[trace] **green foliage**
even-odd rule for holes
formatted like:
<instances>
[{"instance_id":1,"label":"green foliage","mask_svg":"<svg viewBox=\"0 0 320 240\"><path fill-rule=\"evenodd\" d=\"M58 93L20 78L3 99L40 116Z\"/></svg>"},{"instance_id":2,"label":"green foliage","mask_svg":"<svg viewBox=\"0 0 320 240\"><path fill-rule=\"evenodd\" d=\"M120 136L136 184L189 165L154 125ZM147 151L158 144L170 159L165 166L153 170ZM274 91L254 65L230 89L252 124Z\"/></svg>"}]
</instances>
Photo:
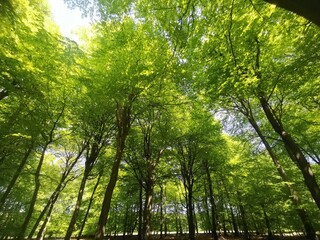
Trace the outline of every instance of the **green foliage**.
<instances>
[{"instance_id":1,"label":"green foliage","mask_svg":"<svg viewBox=\"0 0 320 240\"><path fill-rule=\"evenodd\" d=\"M110 178L116 143L116 106L130 106L131 126L117 183L111 203L107 234L138 233L140 201L144 201L147 177L153 180L152 230L174 232L187 231L185 202L186 190L183 168L188 170L194 185L192 189L196 218L200 230L210 230L211 214L206 166L213 184L213 192L217 218L221 228L234 229L233 218L242 232L245 218L250 231L267 232L264 212L269 218L272 230L276 232L291 230L299 231L303 228L294 205L287 196L285 186L292 186L299 192L301 208L306 210L315 228L320 229L319 214L300 174L289 159L288 154L269 124L259 104L259 95L265 94L275 116L292 135L311 163L317 179L319 174L319 101L319 36L319 31L303 19L260 2L216 1L144 1L81 1L65 0L71 8L80 7L87 14L99 14L100 21L83 32L85 43L81 47L59 35L59 31L50 18L47 1L12 0L0 2L0 137L0 238L15 237L20 231L28 210L34 189L35 174L42 151L46 149L39 177L40 187L26 234L31 230L67 168L77 159L54 206L45 236L60 237L67 231L86 161L94 145L100 148L89 175L74 233L78 234L87 210L91 203L82 235L94 235L106 186ZM282 182L267 152L249 123L250 116L254 118L289 177L289 182ZM95 190L98 176L100 181Z\"/></svg>"}]
</instances>

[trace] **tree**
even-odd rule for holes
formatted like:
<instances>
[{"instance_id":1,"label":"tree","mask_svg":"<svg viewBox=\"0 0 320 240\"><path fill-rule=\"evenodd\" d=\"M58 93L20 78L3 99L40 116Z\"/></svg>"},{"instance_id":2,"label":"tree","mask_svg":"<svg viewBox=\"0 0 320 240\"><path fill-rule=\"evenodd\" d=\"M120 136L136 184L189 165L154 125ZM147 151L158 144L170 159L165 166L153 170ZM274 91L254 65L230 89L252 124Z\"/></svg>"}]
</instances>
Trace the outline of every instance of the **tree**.
<instances>
[{"instance_id":1,"label":"tree","mask_svg":"<svg viewBox=\"0 0 320 240\"><path fill-rule=\"evenodd\" d=\"M176 150L177 157L179 164L180 172L185 192L185 196L189 233L189 239L195 239L195 225L194 194L194 186L200 174L200 170L201 158L204 158L208 150L206 146L212 144L213 144L212 139L217 133L217 127L214 125L212 117L204 111L195 107L189 112L189 116L184 115L184 124L181 123L180 133L174 142L174 147ZM212 210L214 209L214 202L211 198ZM213 214L211 219L215 219L215 214ZM215 225L215 221L211 224ZM217 237L215 232L213 235ZM211 192L212 190L212 184L211 187Z\"/></svg>"},{"instance_id":2,"label":"tree","mask_svg":"<svg viewBox=\"0 0 320 240\"><path fill-rule=\"evenodd\" d=\"M98 70L99 75L106 90L107 95L115 102L116 120L116 149L117 149L109 183L106 189L105 195L100 216L96 233L96 238L99 239L103 238L104 230L106 224L112 196L112 193L116 183L120 164L124 152L125 142L130 130L133 116L132 115L134 104L140 95L148 95L148 91L152 88L155 83L165 76L165 71L170 61L170 52L168 48L167 42L161 39L158 32L152 32L153 25L143 25L139 23L135 24L133 20L127 17L121 22L117 22L105 23L110 32L102 37L97 38L99 50L95 52L96 61L102 64ZM119 23L122 28L117 28ZM104 23L100 27L105 28ZM108 72L104 72L107 66ZM113 58L113 62L109 61Z\"/></svg>"},{"instance_id":3,"label":"tree","mask_svg":"<svg viewBox=\"0 0 320 240\"><path fill-rule=\"evenodd\" d=\"M293 12L305 18L320 27L320 20L319 16L320 6L319 2L315 0L311 0L300 2L296 1L284 0L286 1L272 0L264 0L267 2L275 5L282 8Z\"/></svg>"},{"instance_id":4,"label":"tree","mask_svg":"<svg viewBox=\"0 0 320 240\"><path fill-rule=\"evenodd\" d=\"M265 0L263 1L275 5L286 10L293 12L303 17L312 22L318 26L320 26L320 16L319 18L320 5L317 0L308 0L303 2L286 0L285 1L277 0ZM106 6L107 5L111 14L116 13L120 15L121 12L128 10L129 6L134 3L134 5L139 6L145 4L145 1L130 0L132 1L125 1L121 4L110 4L110 3L104 5L95 1L90 2L93 8L100 9L100 11L106 11ZM88 3L84 1L67 0L68 4L72 7L78 7L86 12L87 7ZM195 5L195 1L191 0L187 2L183 2L187 7L187 8ZM161 6L160 2L154 2ZM181 5L183 4L177 4L177 6ZM148 6L152 6L153 3Z\"/></svg>"},{"instance_id":5,"label":"tree","mask_svg":"<svg viewBox=\"0 0 320 240\"><path fill-rule=\"evenodd\" d=\"M280 59L286 59L285 55L277 52L277 60L273 59L275 55L268 55L274 50L273 45L268 39L273 35L272 31L279 32L278 28L270 28L266 25L264 29L268 29L268 33L264 35L259 33L264 30L260 27L258 15L254 21L239 16L239 12L245 13L246 10L234 2L230 9L230 19L225 22L226 32L227 30L226 40L220 40L226 43L226 48L220 48L221 52L221 60L225 68L225 72L219 72L218 79L223 75L223 85L220 81L213 83L220 91L220 96L225 94L231 96L229 99L236 98L241 100L252 97L259 99L261 107L265 113L265 117L273 127L274 130L282 140L292 161L297 165L305 179L305 183L316 202L318 205L318 185L313 174L309 174L311 170L310 166L303 153L299 145L288 133L285 127L286 123L282 122L283 116L290 113L290 109L287 113L282 104L286 97L283 93L284 89L284 85L280 85L286 80L292 79L292 74L285 74L284 69L289 69L293 66L297 67L294 61L298 61L300 65L313 60L305 59L304 53L306 49L298 47L301 51L301 58L297 52L293 53L292 58L282 66ZM241 33L242 38L236 38L234 26L239 26L243 29L245 23L252 22L252 27ZM286 42L290 34L283 34L280 38ZM291 46L299 46L301 42L291 42ZM289 21L289 15L282 14ZM301 96L295 95L296 100ZM227 66L225 65L226 59L227 58ZM217 65L217 60L213 65ZM290 88L287 84L286 89ZM290 46L287 47L289 52ZM253 53L248 55L247 52ZM246 41L242 41L245 37ZM266 13L269 10L265 9Z\"/></svg>"},{"instance_id":6,"label":"tree","mask_svg":"<svg viewBox=\"0 0 320 240\"><path fill-rule=\"evenodd\" d=\"M138 238L149 239L152 231L160 233L160 238L173 231L181 235L189 231L189 238L194 240L199 231L210 233L217 240L220 227L226 236L231 233L248 239L254 234L268 234L268 240L285 230L304 231L308 239L315 239L318 227L319 191L317 181L320 160L318 135L320 123L319 113L320 35L317 27L292 13L264 3L270 0L252 2L226 1L153 1L138 0L114 1L83 1L67 0L71 8L80 6L85 14L96 14L96 23L81 33L86 44L80 45L60 36L48 13L47 1L9 0L0 3L0 171L0 238L48 238L64 236L66 240L77 233L77 238L95 235L95 239L103 239L106 235L121 234L124 239L138 230ZM318 3L307 0L303 3L283 2L277 4L314 21L318 18L305 8L310 5L316 11ZM294 7L306 4L298 10Z\"/></svg>"}]
</instances>

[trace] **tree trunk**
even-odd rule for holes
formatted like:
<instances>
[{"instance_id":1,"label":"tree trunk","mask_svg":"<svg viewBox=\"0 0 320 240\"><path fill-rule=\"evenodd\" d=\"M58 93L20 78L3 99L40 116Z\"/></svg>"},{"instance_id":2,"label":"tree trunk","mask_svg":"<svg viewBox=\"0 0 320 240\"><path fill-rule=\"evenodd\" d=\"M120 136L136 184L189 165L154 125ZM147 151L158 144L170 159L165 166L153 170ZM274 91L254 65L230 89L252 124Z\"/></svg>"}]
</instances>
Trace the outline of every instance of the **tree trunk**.
<instances>
[{"instance_id":1,"label":"tree trunk","mask_svg":"<svg viewBox=\"0 0 320 240\"><path fill-rule=\"evenodd\" d=\"M65 105L63 105L61 110L57 117L53 122L52 127L46 137L44 146L43 146L41 154L38 165L36 170L34 179L35 181L35 187L30 204L26 217L21 228L20 232L18 236L18 240L23 239L24 239L25 234L29 223L31 219L34 209L38 194L40 187L40 174L44 160L46 151L49 145L53 142L54 138L54 132L56 128L59 121L63 114L65 109Z\"/></svg>"},{"instance_id":2,"label":"tree trunk","mask_svg":"<svg viewBox=\"0 0 320 240\"><path fill-rule=\"evenodd\" d=\"M269 105L265 96L261 95L259 98L262 107L268 119L274 130L281 138L284 144L290 158L295 163L302 173L305 183L317 205L320 210L320 189L310 166L308 162L300 148L289 133L285 131L285 130L280 121L274 115L272 110Z\"/></svg>"},{"instance_id":3,"label":"tree trunk","mask_svg":"<svg viewBox=\"0 0 320 240\"><path fill-rule=\"evenodd\" d=\"M305 0L301 1L295 0L265 0L266 2L277 5L277 6L282 8L293 12L305 18L320 27L320 2L317 0Z\"/></svg>"},{"instance_id":4,"label":"tree trunk","mask_svg":"<svg viewBox=\"0 0 320 240\"><path fill-rule=\"evenodd\" d=\"M248 229L247 221L245 211L243 205L242 205L239 192L237 192L239 203L239 208L242 222L243 230L243 235L244 239L250 240L248 239L250 239L250 235Z\"/></svg>"},{"instance_id":5,"label":"tree trunk","mask_svg":"<svg viewBox=\"0 0 320 240\"><path fill-rule=\"evenodd\" d=\"M66 240L70 240L71 237L74 230L74 227L76 223L80 211L81 203L82 205L82 200L85 188L88 177L91 170L91 168L86 166L83 176L78 193L77 199L74 211L70 222L65 236L64 239Z\"/></svg>"},{"instance_id":6,"label":"tree trunk","mask_svg":"<svg viewBox=\"0 0 320 240\"><path fill-rule=\"evenodd\" d=\"M166 207L164 209L164 217L165 215L164 220L164 226L165 236L167 236L168 232L167 218L165 217L167 216Z\"/></svg>"},{"instance_id":7,"label":"tree trunk","mask_svg":"<svg viewBox=\"0 0 320 240\"><path fill-rule=\"evenodd\" d=\"M316 232L305 210L306 209L300 208L296 208L296 212L297 211L301 221L302 221L304 228L304 229L306 233L306 238L310 240L316 240L318 239L316 233ZM299 201L298 199L297 201Z\"/></svg>"},{"instance_id":8,"label":"tree trunk","mask_svg":"<svg viewBox=\"0 0 320 240\"><path fill-rule=\"evenodd\" d=\"M33 146L33 144L31 144L25 153L24 156L12 178L9 184L1 198L0 203L0 213L8 196L12 190L15 184L23 169L31 153Z\"/></svg>"},{"instance_id":9,"label":"tree trunk","mask_svg":"<svg viewBox=\"0 0 320 240\"><path fill-rule=\"evenodd\" d=\"M105 232L105 228L107 221L110 208L112 195L117 181L119 168L122 158L125 146L125 142L129 132L131 123L130 119L130 115L131 106L123 106L120 104L118 104L117 109L117 125L118 131L116 139L116 153L114 162L112 168L110 179L107 187L105 193L101 211L96 231L95 235L95 239L103 240Z\"/></svg>"},{"instance_id":10,"label":"tree trunk","mask_svg":"<svg viewBox=\"0 0 320 240\"><path fill-rule=\"evenodd\" d=\"M85 224L89 214L89 212L91 208L92 202L93 204L94 197L96 190L97 189L101 179L102 175L102 173L100 173L97 180L92 192L87 209L83 220L82 221L81 227L78 235L77 240L79 240L81 238L83 230L84 230Z\"/></svg>"},{"instance_id":11,"label":"tree trunk","mask_svg":"<svg viewBox=\"0 0 320 240\"><path fill-rule=\"evenodd\" d=\"M129 218L128 220L129 211L129 207L127 203L125 211L125 216L123 222L124 222L123 227L123 234L122 239L124 240L126 237L126 233L128 228L128 224Z\"/></svg>"},{"instance_id":12,"label":"tree trunk","mask_svg":"<svg viewBox=\"0 0 320 240\"><path fill-rule=\"evenodd\" d=\"M0 101L9 95L7 90L1 90L0 93Z\"/></svg>"},{"instance_id":13,"label":"tree trunk","mask_svg":"<svg viewBox=\"0 0 320 240\"><path fill-rule=\"evenodd\" d=\"M210 214L209 209L208 202L208 198L210 198L210 196L208 196L207 183L208 182L204 181L205 196L204 197L203 202L205 209L205 230L210 233L212 234L212 229L211 229L212 227Z\"/></svg>"},{"instance_id":14,"label":"tree trunk","mask_svg":"<svg viewBox=\"0 0 320 240\"><path fill-rule=\"evenodd\" d=\"M43 222L37 235L37 239L41 239L41 240L43 239L46 232L47 226L51 218L53 209L56 201L58 198L58 194L55 199L54 199L52 204L50 206L48 210L48 212L45 219L44 218L44 222Z\"/></svg>"},{"instance_id":15,"label":"tree trunk","mask_svg":"<svg viewBox=\"0 0 320 240\"><path fill-rule=\"evenodd\" d=\"M179 233L179 219L178 221L179 214L178 207L176 201L175 202L174 206L175 210L175 220L176 234L177 236Z\"/></svg>"},{"instance_id":16,"label":"tree trunk","mask_svg":"<svg viewBox=\"0 0 320 240\"><path fill-rule=\"evenodd\" d=\"M83 176L78 193L77 199L74 211L70 222L64 239L69 240L71 237L74 230L74 227L78 218L82 202L82 200L87 180L91 171L95 165L97 159L101 150L104 145L102 137L105 130L106 129L102 129L101 131L96 134L93 134L92 141L92 143L87 145L87 151L86 156L85 167Z\"/></svg>"},{"instance_id":17,"label":"tree trunk","mask_svg":"<svg viewBox=\"0 0 320 240\"><path fill-rule=\"evenodd\" d=\"M151 144L151 139L152 125L150 126L143 126L144 138L144 157L146 161L146 167L147 165L146 173L147 173L145 185L145 202L144 207L143 226L142 231L143 229L142 238L144 240L148 240L150 235L151 229L152 206L153 202L154 186L154 170L156 165L160 158L161 152L161 150L159 153L157 157L153 156L152 157Z\"/></svg>"},{"instance_id":18,"label":"tree trunk","mask_svg":"<svg viewBox=\"0 0 320 240\"><path fill-rule=\"evenodd\" d=\"M305 210L302 207L300 202L300 198L298 193L291 184L289 184L290 180L285 171L282 167L276 155L264 135L263 135L261 130L254 118L250 107L248 106L249 107L245 107L247 111L242 113L248 118L248 119L250 123L260 138L262 142L266 148L283 182L284 182L287 189L286 193L293 203L300 218L304 226L307 236L307 238L311 240L315 240L316 238L316 234L314 229ZM244 106L243 102L241 106Z\"/></svg>"},{"instance_id":19,"label":"tree trunk","mask_svg":"<svg viewBox=\"0 0 320 240\"><path fill-rule=\"evenodd\" d=\"M194 217L195 229L197 235L199 232L198 224L198 220L195 213L195 205L193 201L193 208L194 212L193 210ZM197 204L198 209L200 209L200 206Z\"/></svg>"},{"instance_id":20,"label":"tree trunk","mask_svg":"<svg viewBox=\"0 0 320 240\"><path fill-rule=\"evenodd\" d=\"M264 217L266 225L268 232L268 240L273 240L273 236L270 222L269 218L266 212L264 206L263 209Z\"/></svg>"},{"instance_id":21,"label":"tree trunk","mask_svg":"<svg viewBox=\"0 0 320 240\"><path fill-rule=\"evenodd\" d=\"M223 217L222 224L224 236L228 236L228 234L226 226L226 222L225 217Z\"/></svg>"},{"instance_id":22,"label":"tree trunk","mask_svg":"<svg viewBox=\"0 0 320 240\"><path fill-rule=\"evenodd\" d=\"M138 224L138 239L142 239L142 229L143 213L143 189L142 184L140 184L139 197L139 215L138 219L139 217Z\"/></svg>"},{"instance_id":23,"label":"tree trunk","mask_svg":"<svg viewBox=\"0 0 320 240\"><path fill-rule=\"evenodd\" d=\"M146 183L145 198L144 210L143 219L143 230L142 239L144 240L148 240L150 235L150 230L152 209L153 195L153 181L149 175Z\"/></svg>"},{"instance_id":24,"label":"tree trunk","mask_svg":"<svg viewBox=\"0 0 320 240\"><path fill-rule=\"evenodd\" d=\"M231 218L234 234L235 237L239 237L240 236L238 227L237 222L234 215L233 208L234 207L230 206L230 210ZM230 196L228 190L222 177L221 176L221 181L223 185L226 195L227 200L229 203L230 205L231 201Z\"/></svg>"},{"instance_id":25,"label":"tree trunk","mask_svg":"<svg viewBox=\"0 0 320 240\"><path fill-rule=\"evenodd\" d=\"M164 185L160 184L160 239L163 239L163 227L164 221L163 206L163 186Z\"/></svg>"},{"instance_id":26,"label":"tree trunk","mask_svg":"<svg viewBox=\"0 0 320 240\"><path fill-rule=\"evenodd\" d=\"M193 191L192 186L189 190L188 188L187 199L187 216L188 222L189 236L189 240L195 240L195 228L194 217L193 200Z\"/></svg>"},{"instance_id":27,"label":"tree trunk","mask_svg":"<svg viewBox=\"0 0 320 240\"><path fill-rule=\"evenodd\" d=\"M206 165L205 169L208 183L210 204L211 206L211 227L212 235L214 240L218 240L217 228L216 211L216 207L214 199L212 182L209 169L208 163L206 163Z\"/></svg>"},{"instance_id":28,"label":"tree trunk","mask_svg":"<svg viewBox=\"0 0 320 240\"><path fill-rule=\"evenodd\" d=\"M28 236L28 238L32 238L41 221L47 212L47 215L44 222L43 222L38 234L39 236L43 236L45 232L41 233L46 229L46 226L48 222L51 217L51 214L54 206L60 194L63 190L65 187L67 183L65 182L71 171L75 165L78 160L81 156L83 152L84 148L82 148L75 159L63 173L57 186L53 193L51 195L46 205L41 212L36 221L31 231Z\"/></svg>"},{"instance_id":29,"label":"tree trunk","mask_svg":"<svg viewBox=\"0 0 320 240\"><path fill-rule=\"evenodd\" d=\"M18 240L23 239L24 239L25 234L29 223L31 219L34 208L37 198L40 187L40 175L41 169L43 164L46 151L48 146L51 142L51 141L45 144L42 150L38 165L36 170L34 179L35 183L35 186L28 211L22 226L21 229L21 230L18 236Z\"/></svg>"}]
</instances>

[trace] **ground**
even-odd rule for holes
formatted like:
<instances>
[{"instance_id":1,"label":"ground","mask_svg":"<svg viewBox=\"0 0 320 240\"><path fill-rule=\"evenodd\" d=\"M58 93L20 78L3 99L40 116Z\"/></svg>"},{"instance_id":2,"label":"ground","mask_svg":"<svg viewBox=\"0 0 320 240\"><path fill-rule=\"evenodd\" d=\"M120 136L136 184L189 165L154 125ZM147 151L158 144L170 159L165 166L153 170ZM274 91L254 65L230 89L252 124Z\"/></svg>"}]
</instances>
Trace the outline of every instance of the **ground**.
<instances>
[{"instance_id":1,"label":"ground","mask_svg":"<svg viewBox=\"0 0 320 240\"><path fill-rule=\"evenodd\" d=\"M293 235L286 234L288 235L284 236L277 235L273 237L273 240L306 240L306 238L301 235L295 234L296 235L291 234ZM163 236L163 240L188 240L188 236L187 234L179 235L171 234L164 237ZM105 239L112 240L138 240L137 236L125 236L127 237L119 236L111 237ZM213 239L211 235L209 234L197 234L196 236L196 240L211 240ZM221 236L220 235L219 240L242 240L244 239L240 237L226 236L228 237ZM251 235L251 240L268 240L268 236L258 235L253 235L252 237ZM150 240L160 240L160 235L153 235Z\"/></svg>"}]
</instances>

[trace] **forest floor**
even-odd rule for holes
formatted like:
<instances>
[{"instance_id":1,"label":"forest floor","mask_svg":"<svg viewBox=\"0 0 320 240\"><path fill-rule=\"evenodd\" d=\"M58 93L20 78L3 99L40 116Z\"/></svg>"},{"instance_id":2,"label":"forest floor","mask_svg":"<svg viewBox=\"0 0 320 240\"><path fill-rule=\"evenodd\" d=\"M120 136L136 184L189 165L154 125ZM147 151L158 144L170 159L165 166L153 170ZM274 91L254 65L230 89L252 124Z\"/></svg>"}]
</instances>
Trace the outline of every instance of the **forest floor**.
<instances>
[{"instance_id":1,"label":"forest floor","mask_svg":"<svg viewBox=\"0 0 320 240\"><path fill-rule=\"evenodd\" d=\"M307 239L303 236L299 235L288 235L284 236L277 235L273 236L273 240L305 240ZM161 239L166 240L188 240L188 235L186 234L178 235L174 234L170 234L170 235L165 236ZM104 239L113 240L138 240L138 236L124 236L126 237L120 236L112 236ZM213 239L211 235L212 234L206 234L202 233L204 234L196 234L196 240L211 240ZM243 240L243 238L241 237L227 236L221 236L220 235L219 240ZM253 240L268 240L268 239L267 235L252 235L250 239ZM161 240L160 235L152 235L150 239L151 240ZM93 238L84 238L81 240L90 240Z\"/></svg>"}]
</instances>

